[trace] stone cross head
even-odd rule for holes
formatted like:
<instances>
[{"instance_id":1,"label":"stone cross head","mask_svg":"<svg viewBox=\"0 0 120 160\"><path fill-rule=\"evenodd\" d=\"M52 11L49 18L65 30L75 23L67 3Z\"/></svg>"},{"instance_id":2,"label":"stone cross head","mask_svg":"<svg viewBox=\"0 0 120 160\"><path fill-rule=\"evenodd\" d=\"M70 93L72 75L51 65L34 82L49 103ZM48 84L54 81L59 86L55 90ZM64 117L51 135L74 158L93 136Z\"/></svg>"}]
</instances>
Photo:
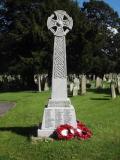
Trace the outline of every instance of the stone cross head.
<instances>
[{"instance_id":1,"label":"stone cross head","mask_svg":"<svg viewBox=\"0 0 120 160\"><path fill-rule=\"evenodd\" d=\"M56 36L65 36L69 31L70 30L71 30L73 26L73 22L72 18L64 11L62 10L61 10L54 11L54 15L53 13L49 18L48 16L47 25L48 29Z\"/></svg>"}]
</instances>

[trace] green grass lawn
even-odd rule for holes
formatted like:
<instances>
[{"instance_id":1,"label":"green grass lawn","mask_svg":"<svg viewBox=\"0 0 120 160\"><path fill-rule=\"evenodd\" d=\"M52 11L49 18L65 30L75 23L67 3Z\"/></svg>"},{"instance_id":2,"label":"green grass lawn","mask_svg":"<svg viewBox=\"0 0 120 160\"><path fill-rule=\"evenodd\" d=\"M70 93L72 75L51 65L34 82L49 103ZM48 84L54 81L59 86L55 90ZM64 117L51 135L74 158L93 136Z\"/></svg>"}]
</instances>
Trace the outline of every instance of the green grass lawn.
<instances>
[{"instance_id":1,"label":"green grass lawn","mask_svg":"<svg viewBox=\"0 0 120 160\"><path fill-rule=\"evenodd\" d=\"M86 124L93 132L93 137L87 141L79 140L74 139L69 141L32 141L31 136L35 128L42 119L44 107L47 102L49 97L50 97L50 93L48 92L37 93L33 92L26 92L4 93L0 93L0 101L9 101L16 102L16 106L6 113L4 116L0 117L0 160L119 160L120 158L120 97L118 97L114 100L112 100L107 92L101 92L97 93L95 90L87 92L86 96L80 96L72 97L71 100L75 108L78 120L80 120Z\"/></svg>"}]
</instances>

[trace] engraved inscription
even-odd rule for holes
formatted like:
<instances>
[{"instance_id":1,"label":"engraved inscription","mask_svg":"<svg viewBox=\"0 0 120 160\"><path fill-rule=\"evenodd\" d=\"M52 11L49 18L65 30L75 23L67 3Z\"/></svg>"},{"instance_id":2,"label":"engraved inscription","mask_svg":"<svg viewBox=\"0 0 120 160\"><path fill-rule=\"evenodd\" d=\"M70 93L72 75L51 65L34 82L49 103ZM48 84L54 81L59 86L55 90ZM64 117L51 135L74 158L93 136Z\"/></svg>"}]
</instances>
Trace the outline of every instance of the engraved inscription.
<instances>
[{"instance_id":1,"label":"engraved inscription","mask_svg":"<svg viewBox=\"0 0 120 160\"><path fill-rule=\"evenodd\" d=\"M74 109L70 108L65 108L67 109L63 108L56 108L48 109L48 107L45 111L45 117L44 121L45 120L43 124L42 125L42 129L48 130L51 129L49 130L53 129L53 130L60 125L66 124L70 124L70 125L74 126L76 122L75 113Z\"/></svg>"},{"instance_id":2,"label":"engraved inscription","mask_svg":"<svg viewBox=\"0 0 120 160\"><path fill-rule=\"evenodd\" d=\"M61 109L61 110L56 109L55 112L55 127L58 127L59 125L64 123L64 119L63 114L64 114L64 110Z\"/></svg>"},{"instance_id":3,"label":"engraved inscription","mask_svg":"<svg viewBox=\"0 0 120 160\"><path fill-rule=\"evenodd\" d=\"M73 116L72 118L73 115L71 111L67 109L64 109L64 124L70 124L72 122Z\"/></svg>"},{"instance_id":4,"label":"engraved inscription","mask_svg":"<svg viewBox=\"0 0 120 160\"><path fill-rule=\"evenodd\" d=\"M70 102L68 101L52 101L54 102L49 102L48 105L48 107L69 107L70 106Z\"/></svg>"},{"instance_id":5,"label":"engraved inscription","mask_svg":"<svg viewBox=\"0 0 120 160\"><path fill-rule=\"evenodd\" d=\"M53 115L53 110L51 109L47 110L46 109L45 118L45 128L54 128L54 120L55 122Z\"/></svg>"}]
</instances>

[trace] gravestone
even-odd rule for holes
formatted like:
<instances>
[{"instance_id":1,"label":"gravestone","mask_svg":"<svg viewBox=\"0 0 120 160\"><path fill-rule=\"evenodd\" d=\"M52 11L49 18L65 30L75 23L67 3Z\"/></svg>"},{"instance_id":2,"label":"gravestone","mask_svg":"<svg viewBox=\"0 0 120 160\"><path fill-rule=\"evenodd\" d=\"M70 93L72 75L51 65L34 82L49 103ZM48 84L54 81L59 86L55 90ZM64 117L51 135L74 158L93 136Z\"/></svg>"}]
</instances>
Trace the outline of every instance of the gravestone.
<instances>
[{"instance_id":1,"label":"gravestone","mask_svg":"<svg viewBox=\"0 0 120 160\"><path fill-rule=\"evenodd\" d=\"M112 73L109 73L108 78L108 79L109 84L112 80Z\"/></svg>"},{"instance_id":2,"label":"gravestone","mask_svg":"<svg viewBox=\"0 0 120 160\"><path fill-rule=\"evenodd\" d=\"M7 80L8 78L8 82L11 82L12 80L11 75L8 75Z\"/></svg>"},{"instance_id":3,"label":"gravestone","mask_svg":"<svg viewBox=\"0 0 120 160\"><path fill-rule=\"evenodd\" d=\"M49 89L48 80L48 76L46 76L45 81L44 91L48 91Z\"/></svg>"},{"instance_id":4,"label":"gravestone","mask_svg":"<svg viewBox=\"0 0 120 160\"><path fill-rule=\"evenodd\" d=\"M74 83L78 90L80 89L80 82L78 78L76 77L75 76Z\"/></svg>"},{"instance_id":5,"label":"gravestone","mask_svg":"<svg viewBox=\"0 0 120 160\"><path fill-rule=\"evenodd\" d=\"M70 82L70 92L73 92L74 84L73 82Z\"/></svg>"},{"instance_id":6,"label":"gravestone","mask_svg":"<svg viewBox=\"0 0 120 160\"><path fill-rule=\"evenodd\" d=\"M35 75L34 76L34 81L35 83L38 87L38 91L41 92L41 75L39 74Z\"/></svg>"},{"instance_id":7,"label":"gravestone","mask_svg":"<svg viewBox=\"0 0 120 160\"><path fill-rule=\"evenodd\" d=\"M74 84L73 82L69 82L68 87L68 96L71 96L69 97L73 96L73 92Z\"/></svg>"},{"instance_id":8,"label":"gravestone","mask_svg":"<svg viewBox=\"0 0 120 160\"><path fill-rule=\"evenodd\" d=\"M93 81L95 81L96 77L97 76L93 75Z\"/></svg>"},{"instance_id":9,"label":"gravestone","mask_svg":"<svg viewBox=\"0 0 120 160\"><path fill-rule=\"evenodd\" d=\"M76 128L76 116L74 108L72 105L70 100L67 95L67 74L66 55L66 44L65 37L67 33L71 30L73 25L73 21L71 17L64 11L60 10L56 10L48 19L47 22L47 26L50 31L54 34L54 45L53 62L52 81L52 90L51 99L49 99L47 107L44 110L43 119L42 123L41 128L38 128L38 136L41 137L47 137L51 136L54 131L59 125L64 124L69 124Z\"/></svg>"},{"instance_id":10,"label":"gravestone","mask_svg":"<svg viewBox=\"0 0 120 160\"><path fill-rule=\"evenodd\" d=\"M78 91L80 88L80 82L78 78L76 77L75 76L74 81L73 94L73 96L77 96L78 95Z\"/></svg>"},{"instance_id":11,"label":"gravestone","mask_svg":"<svg viewBox=\"0 0 120 160\"><path fill-rule=\"evenodd\" d=\"M36 75L38 76L38 91L41 92L41 75L40 74Z\"/></svg>"},{"instance_id":12,"label":"gravestone","mask_svg":"<svg viewBox=\"0 0 120 160\"><path fill-rule=\"evenodd\" d=\"M116 82L111 81L110 87L111 89L111 96L113 100L114 98L115 100L116 96L115 83Z\"/></svg>"},{"instance_id":13,"label":"gravestone","mask_svg":"<svg viewBox=\"0 0 120 160\"><path fill-rule=\"evenodd\" d=\"M73 96L77 96L78 94L78 89L77 85L74 84L73 91Z\"/></svg>"},{"instance_id":14,"label":"gravestone","mask_svg":"<svg viewBox=\"0 0 120 160\"><path fill-rule=\"evenodd\" d=\"M90 80L88 79L86 79L86 84L90 84Z\"/></svg>"},{"instance_id":15,"label":"gravestone","mask_svg":"<svg viewBox=\"0 0 120 160\"><path fill-rule=\"evenodd\" d=\"M96 88L102 88L102 79L101 78L97 76L96 81Z\"/></svg>"},{"instance_id":16,"label":"gravestone","mask_svg":"<svg viewBox=\"0 0 120 160\"><path fill-rule=\"evenodd\" d=\"M81 77L81 95L87 94L86 93L86 77L87 76L83 75Z\"/></svg>"},{"instance_id":17,"label":"gravestone","mask_svg":"<svg viewBox=\"0 0 120 160\"><path fill-rule=\"evenodd\" d=\"M106 82L106 78L104 74L103 79L103 81Z\"/></svg>"},{"instance_id":18,"label":"gravestone","mask_svg":"<svg viewBox=\"0 0 120 160\"><path fill-rule=\"evenodd\" d=\"M95 89L95 83L91 83L91 87L89 88L94 89Z\"/></svg>"}]
</instances>

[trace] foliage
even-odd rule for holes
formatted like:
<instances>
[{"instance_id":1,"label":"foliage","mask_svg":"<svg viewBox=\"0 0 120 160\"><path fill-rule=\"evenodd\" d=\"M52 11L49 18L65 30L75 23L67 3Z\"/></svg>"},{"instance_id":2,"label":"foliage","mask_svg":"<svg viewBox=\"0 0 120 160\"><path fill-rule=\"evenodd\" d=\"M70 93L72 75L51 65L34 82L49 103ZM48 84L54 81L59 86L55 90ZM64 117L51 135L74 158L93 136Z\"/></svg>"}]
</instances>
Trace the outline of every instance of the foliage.
<instances>
[{"instance_id":1,"label":"foliage","mask_svg":"<svg viewBox=\"0 0 120 160\"><path fill-rule=\"evenodd\" d=\"M117 64L117 60L115 57L118 55L120 55L120 53L118 50L116 42L116 37L120 34L118 31L120 27L120 24L118 14L107 4L103 1L100 1L90 0L90 2L84 2L82 10L85 14L92 27L92 28L87 34L87 38L91 38L92 36L92 39L90 39L92 48L91 47L92 51L90 51L94 54L92 54L93 66L93 73L101 74L103 73L114 72L118 71L116 70ZM114 29L117 32L113 32Z\"/></svg>"}]
</instances>

